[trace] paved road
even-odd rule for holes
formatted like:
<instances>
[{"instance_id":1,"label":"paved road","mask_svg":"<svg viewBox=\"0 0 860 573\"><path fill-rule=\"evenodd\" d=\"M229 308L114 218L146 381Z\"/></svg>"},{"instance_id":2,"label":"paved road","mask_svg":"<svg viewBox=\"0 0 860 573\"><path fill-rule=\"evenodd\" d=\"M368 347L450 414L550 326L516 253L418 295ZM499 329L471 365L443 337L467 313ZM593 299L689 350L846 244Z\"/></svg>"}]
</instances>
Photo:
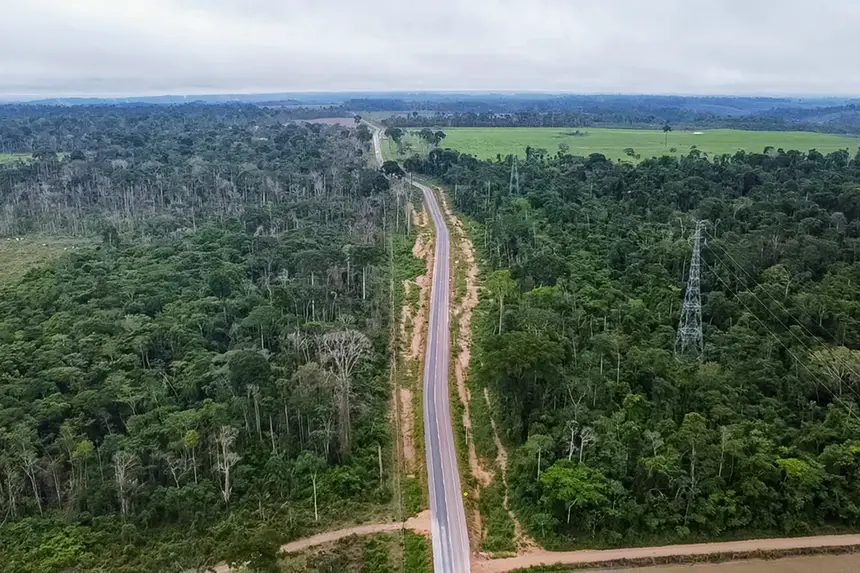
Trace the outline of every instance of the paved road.
<instances>
[{"instance_id":1,"label":"paved road","mask_svg":"<svg viewBox=\"0 0 860 573\"><path fill-rule=\"evenodd\" d=\"M419 183L412 183L422 192L436 229L435 257L424 373L424 416L425 444L428 474L434 568L436 573L468 573L470 569L470 555L463 500L463 491L460 484L450 410L450 397L448 389L450 354L449 299L451 287L450 280L450 238L448 229L434 193L429 187ZM379 131L374 129L374 145L377 161L381 165L383 161Z\"/></svg>"},{"instance_id":2,"label":"paved road","mask_svg":"<svg viewBox=\"0 0 860 573\"><path fill-rule=\"evenodd\" d=\"M376 128L371 124L364 122L369 126L373 133L373 141L375 154L377 163L381 167L384 161L381 148L381 134L380 130Z\"/></svg>"}]
</instances>

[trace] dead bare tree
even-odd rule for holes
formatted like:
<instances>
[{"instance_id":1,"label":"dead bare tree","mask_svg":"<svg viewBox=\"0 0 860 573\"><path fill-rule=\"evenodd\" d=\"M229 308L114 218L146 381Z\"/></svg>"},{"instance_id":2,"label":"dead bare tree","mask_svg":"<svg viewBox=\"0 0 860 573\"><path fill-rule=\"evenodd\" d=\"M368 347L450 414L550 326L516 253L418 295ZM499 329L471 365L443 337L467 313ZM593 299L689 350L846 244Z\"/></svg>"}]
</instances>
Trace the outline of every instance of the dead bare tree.
<instances>
[{"instance_id":1,"label":"dead bare tree","mask_svg":"<svg viewBox=\"0 0 860 573\"><path fill-rule=\"evenodd\" d=\"M580 433L580 439L579 462L582 463L585 450L587 445L597 443L597 435L593 428L589 427L583 427Z\"/></svg>"},{"instance_id":2,"label":"dead bare tree","mask_svg":"<svg viewBox=\"0 0 860 573\"><path fill-rule=\"evenodd\" d=\"M241 458L233 449L238 432L234 427L228 426L222 426L216 438L216 443L217 469L223 476L223 482L221 486L222 495L224 499L225 503L229 504L232 489L231 478L231 469L238 463Z\"/></svg>"},{"instance_id":3,"label":"dead bare tree","mask_svg":"<svg viewBox=\"0 0 860 573\"><path fill-rule=\"evenodd\" d=\"M568 461L572 460L574 454L578 448L575 443L575 438L580 425L574 420L567 423L567 428L570 432L570 436L568 448Z\"/></svg>"},{"instance_id":4,"label":"dead bare tree","mask_svg":"<svg viewBox=\"0 0 860 573\"><path fill-rule=\"evenodd\" d=\"M367 336L356 330L333 331L319 338L320 355L324 364L332 365L334 373L337 379L337 398L339 407L340 425L340 443L341 457L346 460L349 456L351 441L350 395L352 391L352 376L361 359L370 351L371 344Z\"/></svg>"},{"instance_id":5,"label":"dead bare tree","mask_svg":"<svg viewBox=\"0 0 860 573\"><path fill-rule=\"evenodd\" d=\"M130 507L130 494L137 483L135 472L138 465L137 457L132 453L124 451L118 451L113 458L114 462L115 478L121 510L121 515L124 517L128 515Z\"/></svg>"},{"instance_id":6,"label":"dead bare tree","mask_svg":"<svg viewBox=\"0 0 860 573\"><path fill-rule=\"evenodd\" d=\"M184 456L177 456L169 452L165 457L165 461L177 488L181 486L180 481L181 477L187 472L188 459Z\"/></svg>"},{"instance_id":7,"label":"dead bare tree","mask_svg":"<svg viewBox=\"0 0 860 573\"><path fill-rule=\"evenodd\" d=\"M38 460L35 451L29 448L23 447L21 455L21 463L25 473L29 479L34 495L40 515L42 514L42 504L36 477L36 472L38 468Z\"/></svg>"}]
</instances>

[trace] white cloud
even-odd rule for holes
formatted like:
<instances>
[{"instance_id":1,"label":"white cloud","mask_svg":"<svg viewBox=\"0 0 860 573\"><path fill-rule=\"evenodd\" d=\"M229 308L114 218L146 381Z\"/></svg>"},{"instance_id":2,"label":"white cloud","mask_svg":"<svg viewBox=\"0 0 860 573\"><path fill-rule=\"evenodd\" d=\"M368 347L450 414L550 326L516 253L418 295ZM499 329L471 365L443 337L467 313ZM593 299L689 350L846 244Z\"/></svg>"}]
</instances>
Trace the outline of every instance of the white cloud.
<instances>
[{"instance_id":1,"label":"white cloud","mask_svg":"<svg viewBox=\"0 0 860 573\"><path fill-rule=\"evenodd\" d=\"M167 93L438 89L443 90L541 90L586 92L786 94L860 94L860 76L855 58L860 45L860 2L824 0L816 4L798 0L713 0L707 3L687 0L433 0L428 2L324 0L6 0L0 20L0 95L137 95Z\"/></svg>"}]
</instances>

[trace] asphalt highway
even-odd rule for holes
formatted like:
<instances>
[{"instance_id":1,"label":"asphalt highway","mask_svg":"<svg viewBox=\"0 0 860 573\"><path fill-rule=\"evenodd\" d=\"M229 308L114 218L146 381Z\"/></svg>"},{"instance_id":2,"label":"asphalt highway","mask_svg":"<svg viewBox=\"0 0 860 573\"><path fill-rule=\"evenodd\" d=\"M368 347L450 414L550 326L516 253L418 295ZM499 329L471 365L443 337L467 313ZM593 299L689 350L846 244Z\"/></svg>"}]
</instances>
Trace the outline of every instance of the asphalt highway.
<instances>
[{"instance_id":1,"label":"asphalt highway","mask_svg":"<svg viewBox=\"0 0 860 573\"><path fill-rule=\"evenodd\" d=\"M435 257L423 382L424 397L423 401L425 442L428 477L434 569L435 573L466 573L470 571L470 559L467 527L453 435L450 405L449 382L450 347L449 300L451 291L450 270L450 234L433 190L420 183L412 182L422 193L436 229ZM377 163L381 166L383 162L379 130L371 126Z\"/></svg>"}]
</instances>

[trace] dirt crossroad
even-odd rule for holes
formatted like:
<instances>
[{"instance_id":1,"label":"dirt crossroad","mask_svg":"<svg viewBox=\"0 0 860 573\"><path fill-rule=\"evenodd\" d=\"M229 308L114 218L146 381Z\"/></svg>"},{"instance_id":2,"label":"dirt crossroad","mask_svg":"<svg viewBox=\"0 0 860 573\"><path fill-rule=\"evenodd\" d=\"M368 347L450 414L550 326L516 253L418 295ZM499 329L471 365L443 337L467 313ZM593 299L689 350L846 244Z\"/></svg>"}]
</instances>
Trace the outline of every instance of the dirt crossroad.
<instances>
[{"instance_id":1,"label":"dirt crossroad","mask_svg":"<svg viewBox=\"0 0 860 573\"><path fill-rule=\"evenodd\" d=\"M803 549L860 546L860 535L818 536L813 537L764 539L725 542L604 550L586 550L570 552L556 552L538 551L507 559L489 560L474 560L472 568L473 573L502 573L517 569L541 565L606 563L627 560L634 560L688 556L700 556L720 554L740 555L745 554Z\"/></svg>"}]
</instances>

